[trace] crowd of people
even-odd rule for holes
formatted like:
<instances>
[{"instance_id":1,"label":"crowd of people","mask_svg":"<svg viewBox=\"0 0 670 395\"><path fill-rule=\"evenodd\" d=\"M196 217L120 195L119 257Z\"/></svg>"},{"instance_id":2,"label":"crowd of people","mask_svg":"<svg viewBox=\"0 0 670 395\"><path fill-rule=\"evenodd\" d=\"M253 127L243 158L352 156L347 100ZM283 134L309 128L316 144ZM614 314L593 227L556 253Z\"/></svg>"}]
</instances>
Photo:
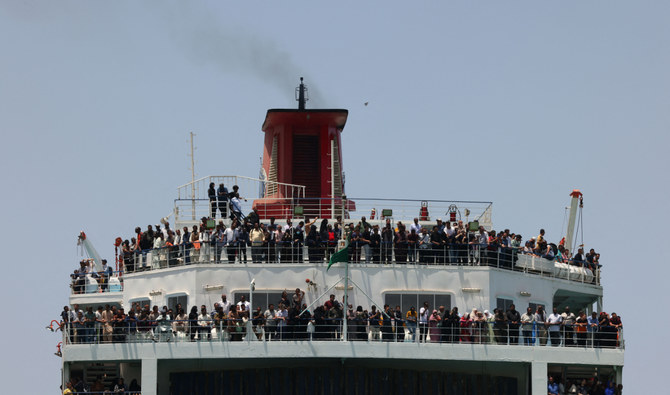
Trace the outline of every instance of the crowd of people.
<instances>
[{"instance_id":1,"label":"crowd of people","mask_svg":"<svg viewBox=\"0 0 670 395\"><path fill-rule=\"evenodd\" d=\"M236 303L228 301L226 294L209 309L206 305L188 307L178 304L173 308L135 304L128 311L111 305L99 306L96 311L90 305L85 311L74 305L72 310L66 305L61 315L62 327L71 343L97 343L135 341L188 341L217 339L221 340L240 341L248 335L267 340L334 340L342 338L345 313L349 340L374 341L453 343L489 343L494 344L613 348L620 345L619 335L622 328L621 318L615 313L593 312L589 317L581 310L576 316L567 306L560 314L555 307L550 315L540 305L534 312L529 306L522 315L512 304L508 310L494 309L492 314L487 310L476 309L460 314L457 307L449 310L442 306L431 308L426 301L418 310L413 306L405 312L398 306L384 305L381 309L373 304L368 311L361 306L344 308L333 294L324 304L313 305L313 312L304 301L304 292L297 288L291 296L284 292L280 300L265 307L257 306L253 310L243 294Z\"/></svg>"},{"instance_id":2,"label":"crowd of people","mask_svg":"<svg viewBox=\"0 0 670 395\"><path fill-rule=\"evenodd\" d=\"M133 379L129 386L125 383L124 379L120 377L107 385L106 386L102 376L98 376L92 385L81 378L82 377L74 376L65 383L65 387L63 390L63 395L74 394L113 394L136 395L141 394L141 388L136 379Z\"/></svg>"},{"instance_id":3,"label":"crowd of people","mask_svg":"<svg viewBox=\"0 0 670 395\"><path fill-rule=\"evenodd\" d=\"M548 395L569 395L573 394L578 395L621 395L623 390L623 385L619 384L617 385L613 380L601 380L597 375L592 377L573 380L561 380L560 377L549 376L547 385Z\"/></svg>"},{"instance_id":4,"label":"crowd of people","mask_svg":"<svg viewBox=\"0 0 670 395\"><path fill-rule=\"evenodd\" d=\"M600 266L600 256L593 248L587 253L580 247L574 256L561 240L558 244L547 242L543 228L537 237L532 237L524 243L521 235L506 229L499 232L481 227L472 230L463 221L443 222L440 218L432 225L422 224L417 217L408 228L402 221L392 224L390 218L374 224L362 217L360 221L343 223L341 216L333 220L325 219L301 220L295 225L290 218L282 224L277 223L275 218L270 218L268 223L261 222L257 209L245 216L231 213L229 226L221 219L217 224L213 215L220 209L224 218L228 218L228 208L222 209L217 204L212 217L203 217L199 225L172 230L169 223L147 227L144 231L138 226L135 230L135 236L121 243L121 261L124 270L128 272L186 264L217 262L252 262L257 263L320 262L327 261L336 250L338 240L344 237L348 242L349 262L443 264L474 264L513 268L519 253L528 254L554 261L587 268L595 272ZM228 195L237 200L237 189Z\"/></svg>"}]
</instances>

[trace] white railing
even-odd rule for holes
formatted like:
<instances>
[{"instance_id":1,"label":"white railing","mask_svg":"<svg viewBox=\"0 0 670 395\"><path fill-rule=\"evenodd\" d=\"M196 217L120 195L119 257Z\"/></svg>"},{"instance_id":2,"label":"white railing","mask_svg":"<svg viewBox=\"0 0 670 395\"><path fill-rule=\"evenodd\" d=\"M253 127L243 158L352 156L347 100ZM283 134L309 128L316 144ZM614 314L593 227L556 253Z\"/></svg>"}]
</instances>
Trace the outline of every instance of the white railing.
<instances>
[{"instance_id":1,"label":"white railing","mask_svg":"<svg viewBox=\"0 0 670 395\"><path fill-rule=\"evenodd\" d=\"M379 246L372 246L368 244L357 244L352 242L349 247L349 262L354 265L374 265L379 264L402 265L416 265L420 267L485 266L568 280L588 284L600 284L600 268L594 272L575 263L564 263L552 261L505 247L492 247L476 244L445 244L424 249L416 245L396 243L381 242ZM258 246L251 246L239 242L228 245L221 243L192 243L141 251L135 251L121 258L123 274L146 271L157 270L197 264L301 264L305 265L326 264L336 249L336 241L311 243L307 241L279 241L272 244L268 243ZM83 288L72 288L87 290L83 293L100 292L101 288L94 279L88 279ZM114 291L120 288L109 288ZM541 266L538 262L545 262Z\"/></svg>"},{"instance_id":2,"label":"white railing","mask_svg":"<svg viewBox=\"0 0 670 395\"><path fill-rule=\"evenodd\" d=\"M223 183L228 192L233 192L233 186L239 186L238 194L247 201L262 199L297 199L305 196L305 186L293 184L275 182L243 176L207 176L177 187L177 199L175 199L175 218L177 223L181 219L187 221L198 220L203 217L208 217L215 208L211 206L208 192L210 183L214 183L217 190L220 184ZM248 213L251 207L247 207L244 213Z\"/></svg>"},{"instance_id":3,"label":"white railing","mask_svg":"<svg viewBox=\"0 0 670 395\"><path fill-rule=\"evenodd\" d=\"M76 273L70 275L71 281L70 285L72 294L86 294L123 292L123 281L121 272L115 272L110 276L103 276L99 274L85 273Z\"/></svg>"},{"instance_id":4,"label":"white railing","mask_svg":"<svg viewBox=\"0 0 670 395\"><path fill-rule=\"evenodd\" d=\"M554 330L543 323L532 323L527 325L465 320L446 323L435 321L425 324L399 319L391 314L375 319L361 319L351 318L346 321L347 335L345 339L343 327L345 321L341 318L318 317L303 313L303 315L290 319L256 317L252 320L226 317L219 319L210 315L207 320L153 320L124 316L111 323L99 324L83 320L61 325L64 344L87 344L165 342L256 341L338 341L406 343L410 342L436 344L480 344L510 346L535 346L589 348L615 348L624 349L623 329L612 326L599 326L590 331L581 329L576 325L562 325Z\"/></svg>"}]
</instances>

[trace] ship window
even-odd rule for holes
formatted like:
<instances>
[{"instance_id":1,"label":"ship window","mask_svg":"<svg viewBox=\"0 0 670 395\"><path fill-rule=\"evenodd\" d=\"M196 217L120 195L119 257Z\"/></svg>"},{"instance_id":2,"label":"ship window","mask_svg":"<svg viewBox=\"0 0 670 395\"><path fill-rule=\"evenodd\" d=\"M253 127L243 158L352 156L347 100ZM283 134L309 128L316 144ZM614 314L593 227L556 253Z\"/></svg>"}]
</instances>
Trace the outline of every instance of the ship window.
<instances>
[{"instance_id":1,"label":"ship window","mask_svg":"<svg viewBox=\"0 0 670 395\"><path fill-rule=\"evenodd\" d=\"M268 306L271 303L278 307L279 301L281 300L282 292L278 291L255 291L253 294L253 304L252 308L261 307L264 311ZM250 301L250 296L249 292L237 292L233 294L235 304L236 303L239 302L242 295L244 295L246 301ZM289 301L291 297L289 294Z\"/></svg>"},{"instance_id":2,"label":"ship window","mask_svg":"<svg viewBox=\"0 0 670 395\"><path fill-rule=\"evenodd\" d=\"M501 298L497 298L497 306L496 306L498 310L507 311L514 302L510 299Z\"/></svg>"},{"instance_id":3,"label":"ship window","mask_svg":"<svg viewBox=\"0 0 670 395\"><path fill-rule=\"evenodd\" d=\"M151 309L151 302L150 298L136 298L138 299L133 299L128 302L130 302L130 306L133 307L137 304L142 308L144 308L145 305L149 305Z\"/></svg>"},{"instance_id":4,"label":"ship window","mask_svg":"<svg viewBox=\"0 0 670 395\"><path fill-rule=\"evenodd\" d=\"M440 306L444 306L446 311L451 310L451 294L429 294L407 293L386 293L384 296L384 303L389 305L393 309L398 305L400 305L403 312L409 311L409 310L413 305L417 311L422 307L424 302L428 302L431 310L436 309Z\"/></svg>"},{"instance_id":5,"label":"ship window","mask_svg":"<svg viewBox=\"0 0 670 395\"><path fill-rule=\"evenodd\" d=\"M529 305L530 308L531 306L532 312L536 312L538 307L541 306L544 308L546 306L542 303L536 303L530 302ZM545 310L546 312L546 309Z\"/></svg>"},{"instance_id":6,"label":"ship window","mask_svg":"<svg viewBox=\"0 0 670 395\"><path fill-rule=\"evenodd\" d=\"M168 296L167 300L167 304L168 308L173 310L175 314L177 313L176 308L177 304L180 304L186 313L188 310L188 295L182 294L178 295Z\"/></svg>"}]
</instances>

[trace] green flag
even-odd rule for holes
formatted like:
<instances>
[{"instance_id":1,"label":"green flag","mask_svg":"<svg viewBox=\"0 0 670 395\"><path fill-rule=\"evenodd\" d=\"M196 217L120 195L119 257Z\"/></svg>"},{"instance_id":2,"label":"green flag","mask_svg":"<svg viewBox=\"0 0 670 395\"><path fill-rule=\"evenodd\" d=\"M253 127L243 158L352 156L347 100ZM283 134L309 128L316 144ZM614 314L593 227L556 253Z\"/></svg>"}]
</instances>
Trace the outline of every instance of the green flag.
<instances>
[{"instance_id":1,"label":"green flag","mask_svg":"<svg viewBox=\"0 0 670 395\"><path fill-rule=\"evenodd\" d=\"M348 260L348 248L349 244L347 240L345 243L346 243L344 247L338 251L333 254L330 258L327 270L328 271L333 264L339 262L347 262Z\"/></svg>"}]
</instances>

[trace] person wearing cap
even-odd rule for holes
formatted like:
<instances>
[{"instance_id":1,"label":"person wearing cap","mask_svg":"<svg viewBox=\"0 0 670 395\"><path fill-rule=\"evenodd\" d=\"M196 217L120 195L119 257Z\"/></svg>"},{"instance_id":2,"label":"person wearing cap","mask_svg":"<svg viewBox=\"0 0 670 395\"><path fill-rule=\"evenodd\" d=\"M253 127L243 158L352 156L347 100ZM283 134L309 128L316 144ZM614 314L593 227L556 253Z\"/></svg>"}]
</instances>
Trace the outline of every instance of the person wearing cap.
<instances>
[{"instance_id":1,"label":"person wearing cap","mask_svg":"<svg viewBox=\"0 0 670 395\"><path fill-rule=\"evenodd\" d=\"M439 218L438 217L436 226L437 226L439 232L443 232L445 226L441 218Z\"/></svg>"}]
</instances>

